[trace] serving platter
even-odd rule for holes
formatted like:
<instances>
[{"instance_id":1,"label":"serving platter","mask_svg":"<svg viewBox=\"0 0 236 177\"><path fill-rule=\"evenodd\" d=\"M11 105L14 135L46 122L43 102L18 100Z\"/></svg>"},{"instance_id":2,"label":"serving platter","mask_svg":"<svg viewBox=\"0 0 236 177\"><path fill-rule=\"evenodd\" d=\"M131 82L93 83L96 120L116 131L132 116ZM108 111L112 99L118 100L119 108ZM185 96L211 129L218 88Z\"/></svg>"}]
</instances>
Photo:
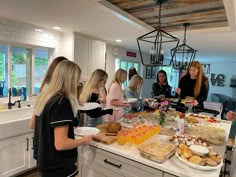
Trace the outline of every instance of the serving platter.
<instances>
[{"instance_id":1,"label":"serving platter","mask_svg":"<svg viewBox=\"0 0 236 177\"><path fill-rule=\"evenodd\" d=\"M191 163L183 159L179 156L177 152L176 151L175 155L178 159L179 160L184 164L192 168L204 171L216 170L222 167L223 165L223 158L221 162L221 163L216 166L203 166Z\"/></svg>"}]
</instances>

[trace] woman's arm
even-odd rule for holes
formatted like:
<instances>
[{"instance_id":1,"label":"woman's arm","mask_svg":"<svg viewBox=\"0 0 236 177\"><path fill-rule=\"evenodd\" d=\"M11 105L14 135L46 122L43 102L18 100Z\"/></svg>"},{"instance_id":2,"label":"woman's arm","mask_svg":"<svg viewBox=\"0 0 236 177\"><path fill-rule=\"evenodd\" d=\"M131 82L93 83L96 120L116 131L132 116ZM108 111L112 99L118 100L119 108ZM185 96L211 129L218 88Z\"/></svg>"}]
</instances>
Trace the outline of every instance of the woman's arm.
<instances>
[{"instance_id":1,"label":"woman's arm","mask_svg":"<svg viewBox=\"0 0 236 177\"><path fill-rule=\"evenodd\" d=\"M54 145L56 149L57 150L59 151L73 149L77 147L83 145L85 145L89 144L92 139L92 137L95 135L84 136L83 138L79 139L74 139L68 138L68 125L64 126L59 126L54 128Z\"/></svg>"},{"instance_id":2,"label":"woman's arm","mask_svg":"<svg viewBox=\"0 0 236 177\"><path fill-rule=\"evenodd\" d=\"M100 103L105 104L106 102L106 98L107 94L106 93L105 88L101 88L99 91L99 99Z\"/></svg>"},{"instance_id":3,"label":"woman's arm","mask_svg":"<svg viewBox=\"0 0 236 177\"><path fill-rule=\"evenodd\" d=\"M32 129L36 128L35 127L35 115L32 115L32 118L30 120L29 127Z\"/></svg>"},{"instance_id":4,"label":"woman's arm","mask_svg":"<svg viewBox=\"0 0 236 177\"><path fill-rule=\"evenodd\" d=\"M110 102L110 103L112 106L121 107L129 107L130 105L130 104L125 102L124 104L123 100L117 99L112 99Z\"/></svg>"}]
</instances>

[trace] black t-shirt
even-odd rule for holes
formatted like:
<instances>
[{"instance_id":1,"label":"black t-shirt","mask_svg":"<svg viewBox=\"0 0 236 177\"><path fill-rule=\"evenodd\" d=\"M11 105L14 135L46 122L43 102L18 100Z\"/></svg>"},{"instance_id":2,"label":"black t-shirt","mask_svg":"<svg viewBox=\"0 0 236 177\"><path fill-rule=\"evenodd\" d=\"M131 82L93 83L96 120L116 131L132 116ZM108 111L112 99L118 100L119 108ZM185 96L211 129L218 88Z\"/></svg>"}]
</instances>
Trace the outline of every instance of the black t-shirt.
<instances>
[{"instance_id":1,"label":"black t-shirt","mask_svg":"<svg viewBox=\"0 0 236 177\"><path fill-rule=\"evenodd\" d=\"M172 97L171 94L171 86L170 88L169 84L161 86L159 82L154 82L152 86L153 96L156 96L165 95L166 98L170 98Z\"/></svg>"},{"instance_id":2,"label":"black t-shirt","mask_svg":"<svg viewBox=\"0 0 236 177\"><path fill-rule=\"evenodd\" d=\"M181 90L180 96L183 100L186 96L188 96L194 97L194 90L196 82L196 79L191 79L189 75L187 76L182 77L179 83L179 87ZM203 102L207 99L208 93L208 87L205 83L205 81L202 81L202 83L199 95L196 97L194 98L200 103L198 104L203 104Z\"/></svg>"},{"instance_id":3,"label":"black t-shirt","mask_svg":"<svg viewBox=\"0 0 236 177\"><path fill-rule=\"evenodd\" d=\"M53 169L70 166L75 164L77 160L77 148L69 150L57 151L54 145L54 128L56 127L68 125L68 137L74 140L73 121L74 116L70 102L63 94L58 94L49 100L40 116L35 116L35 120L34 143L34 157L37 161L37 167L41 170L46 170Z\"/></svg>"}]
</instances>

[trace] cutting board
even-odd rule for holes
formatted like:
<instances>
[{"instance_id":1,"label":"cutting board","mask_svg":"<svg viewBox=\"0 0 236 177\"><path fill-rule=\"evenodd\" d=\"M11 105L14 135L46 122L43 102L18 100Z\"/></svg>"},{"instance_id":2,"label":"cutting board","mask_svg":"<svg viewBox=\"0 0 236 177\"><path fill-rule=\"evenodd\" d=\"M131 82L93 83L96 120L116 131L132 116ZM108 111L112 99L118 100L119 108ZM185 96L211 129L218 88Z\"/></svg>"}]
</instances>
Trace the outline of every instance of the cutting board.
<instances>
[{"instance_id":1,"label":"cutting board","mask_svg":"<svg viewBox=\"0 0 236 177\"><path fill-rule=\"evenodd\" d=\"M98 128L100 131L100 133L99 133L94 137L93 138L94 141L100 142L106 144L111 144L115 142L116 142L117 138L117 136L108 136L106 135L107 131L107 128L108 124L102 124L95 127Z\"/></svg>"}]
</instances>

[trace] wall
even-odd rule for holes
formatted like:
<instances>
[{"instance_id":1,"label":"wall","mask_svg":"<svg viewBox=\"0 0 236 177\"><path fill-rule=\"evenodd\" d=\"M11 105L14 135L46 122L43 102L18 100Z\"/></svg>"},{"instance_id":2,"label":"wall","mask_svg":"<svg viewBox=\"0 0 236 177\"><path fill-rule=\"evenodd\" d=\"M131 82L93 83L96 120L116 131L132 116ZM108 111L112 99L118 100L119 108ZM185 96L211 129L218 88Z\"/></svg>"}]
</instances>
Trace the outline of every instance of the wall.
<instances>
[{"instance_id":1,"label":"wall","mask_svg":"<svg viewBox=\"0 0 236 177\"><path fill-rule=\"evenodd\" d=\"M113 77L115 70L115 59L117 58L127 60L136 61L140 62L140 75L143 77L144 81L142 88L141 96L144 97L151 97L152 83L156 80L154 79L145 79L145 75L146 69L141 63L141 58L140 60L139 52L134 50L131 50L114 46L108 45L106 47L106 55L107 53L106 62L106 71L108 74L108 79L106 87L108 88L111 81ZM136 56L135 58L133 57L126 56L126 51L136 52ZM146 57L145 55L144 57Z\"/></svg>"},{"instance_id":2,"label":"wall","mask_svg":"<svg viewBox=\"0 0 236 177\"><path fill-rule=\"evenodd\" d=\"M64 32L63 35L62 46L63 56L64 56L69 59L69 60L74 61L74 36L73 32Z\"/></svg>"},{"instance_id":3,"label":"wall","mask_svg":"<svg viewBox=\"0 0 236 177\"><path fill-rule=\"evenodd\" d=\"M4 18L0 18L0 42L6 43L17 44L21 44L34 46L38 46L50 48L55 48L54 55L55 56L63 55L63 51L61 47L62 39L62 33L33 25L21 22L8 19ZM42 32L37 32L34 30L39 28L43 30Z\"/></svg>"},{"instance_id":4,"label":"wall","mask_svg":"<svg viewBox=\"0 0 236 177\"><path fill-rule=\"evenodd\" d=\"M230 86L230 80L232 77L232 75L236 75L236 69L235 71L236 65L236 61L233 61L225 59L224 60L223 62L217 61L212 61L207 63L210 63L210 74L206 74L209 80L209 86L208 101L211 101L211 94L213 93L217 93L226 95L230 97L233 97L232 93L233 89ZM215 73L217 77L218 74L223 74L225 77L224 85L223 87L217 86L213 86L210 79L211 79L211 74ZM206 63L208 62L203 62L202 60L202 63Z\"/></svg>"}]
</instances>

